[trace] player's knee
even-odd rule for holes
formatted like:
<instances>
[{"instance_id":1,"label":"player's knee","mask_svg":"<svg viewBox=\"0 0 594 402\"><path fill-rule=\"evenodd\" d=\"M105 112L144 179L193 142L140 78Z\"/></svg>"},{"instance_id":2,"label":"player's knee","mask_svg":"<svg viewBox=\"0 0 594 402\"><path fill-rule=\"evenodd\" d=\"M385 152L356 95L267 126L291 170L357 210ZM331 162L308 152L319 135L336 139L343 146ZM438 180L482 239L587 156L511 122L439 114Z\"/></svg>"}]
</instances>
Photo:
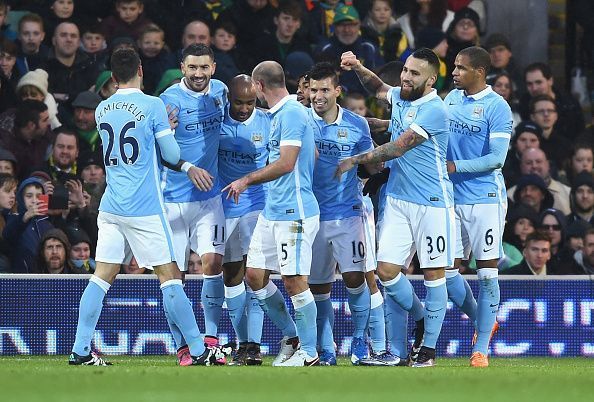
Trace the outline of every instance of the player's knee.
<instances>
[{"instance_id":1,"label":"player's knee","mask_svg":"<svg viewBox=\"0 0 594 402\"><path fill-rule=\"evenodd\" d=\"M250 288L255 291L261 289L266 285L265 280L264 270L257 269L253 268L246 268L245 278L247 283Z\"/></svg>"},{"instance_id":2,"label":"player's knee","mask_svg":"<svg viewBox=\"0 0 594 402\"><path fill-rule=\"evenodd\" d=\"M214 253L209 253L201 256L203 270L205 275L219 275L222 271L222 256L218 254Z\"/></svg>"},{"instance_id":3,"label":"player's knee","mask_svg":"<svg viewBox=\"0 0 594 402\"><path fill-rule=\"evenodd\" d=\"M365 276L363 272L346 272L342 274L342 275L345 286L349 288L356 288L360 286L364 283L365 279Z\"/></svg>"},{"instance_id":4,"label":"player's knee","mask_svg":"<svg viewBox=\"0 0 594 402\"><path fill-rule=\"evenodd\" d=\"M379 291L375 275L375 271L370 271L365 274L365 278L369 289L370 289L370 293L373 294L377 293Z\"/></svg>"},{"instance_id":5,"label":"player's knee","mask_svg":"<svg viewBox=\"0 0 594 402\"><path fill-rule=\"evenodd\" d=\"M329 284L311 284L309 285L310 289L313 294L324 294L331 293L332 283L327 283Z\"/></svg>"},{"instance_id":6,"label":"player's knee","mask_svg":"<svg viewBox=\"0 0 594 402\"><path fill-rule=\"evenodd\" d=\"M378 276L381 281L388 281L395 278L401 271L400 267L397 265L386 263L379 263L377 271Z\"/></svg>"}]
</instances>

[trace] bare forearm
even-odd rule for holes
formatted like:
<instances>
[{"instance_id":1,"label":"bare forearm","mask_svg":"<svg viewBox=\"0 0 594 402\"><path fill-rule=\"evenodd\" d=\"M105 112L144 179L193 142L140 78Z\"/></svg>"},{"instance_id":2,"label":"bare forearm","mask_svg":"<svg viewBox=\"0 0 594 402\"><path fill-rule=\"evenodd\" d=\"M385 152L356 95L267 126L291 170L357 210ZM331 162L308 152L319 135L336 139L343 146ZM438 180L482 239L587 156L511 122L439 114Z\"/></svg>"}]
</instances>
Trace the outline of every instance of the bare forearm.
<instances>
[{"instance_id":1,"label":"bare forearm","mask_svg":"<svg viewBox=\"0 0 594 402\"><path fill-rule=\"evenodd\" d=\"M383 81L373 72L362 65L361 65L354 69L359 79L367 91L374 95L377 94L380 89L385 85Z\"/></svg>"},{"instance_id":2,"label":"bare forearm","mask_svg":"<svg viewBox=\"0 0 594 402\"><path fill-rule=\"evenodd\" d=\"M355 156L354 159L357 164L368 164L384 162L402 156L409 150L422 143L425 139L421 136L409 130L402 134L395 140L382 145L369 152Z\"/></svg>"},{"instance_id":3,"label":"bare forearm","mask_svg":"<svg viewBox=\"0 0 594 402\"><path fill-rule=\"evenodd\" d=\"M278 160L268 165L245 176L247 180L247 185L254 185L272 181L282 176L288 172L283 162L279 158Z\"/></svg>"}]
</instances>

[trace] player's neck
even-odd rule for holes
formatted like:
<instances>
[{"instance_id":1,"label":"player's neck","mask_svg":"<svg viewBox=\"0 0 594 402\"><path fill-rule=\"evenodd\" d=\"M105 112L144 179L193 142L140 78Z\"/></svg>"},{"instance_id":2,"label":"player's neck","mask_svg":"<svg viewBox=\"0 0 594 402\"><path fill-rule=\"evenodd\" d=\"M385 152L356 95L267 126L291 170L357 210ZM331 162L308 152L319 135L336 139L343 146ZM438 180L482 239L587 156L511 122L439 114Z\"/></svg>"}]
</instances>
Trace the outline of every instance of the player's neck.
<instances>
[{"instance_id":1,"label":"player's neck","mask_svg":"<svg viewBox=\"0 0 594 402\"><path fill-rule=\"evenodd\" d=\"M272 108L277 104L284 98L289 94L286 88L278 88L280 89L276 89L272 90L266 94L264 96L269 107L270 108Z\"/></svg>"},{"instance_id":2,"label":"player's neck","mask_svg":"<svg viewBox=\"0 0 594 402\"><path fill-rule=\"evenodd\" d=\"M119 84L118 82L118 89L131 89L129 88L139 89L141 88L141 84L140 77L136 78L135 78L128 82L124 83L120 82Z\"/></svg>"},{"instance_id":3,"label":"player's neck","mask_svg":"<svg viewBox=\"0 0 594 402\"><path fill-rule=\"evenodd\" d=\"M339 110L337 105L334 105L334 107L328 108L330 109L321 115L318 114L324 121L326 124L330 124L335 122L337 120L338 116Z\"/></svg>"},{"instance_id":4,"label":"player's neck","mask_svg":"<svg viewBox=\"0 0 594 402\"><path fill-rule=\"evenodd\" d=\"M471 96L469 95L474 95L486 89L487 87L486 83L485 82L481 82L474 85L465 90L466 95Z\"/></svg>"}]
</instances>

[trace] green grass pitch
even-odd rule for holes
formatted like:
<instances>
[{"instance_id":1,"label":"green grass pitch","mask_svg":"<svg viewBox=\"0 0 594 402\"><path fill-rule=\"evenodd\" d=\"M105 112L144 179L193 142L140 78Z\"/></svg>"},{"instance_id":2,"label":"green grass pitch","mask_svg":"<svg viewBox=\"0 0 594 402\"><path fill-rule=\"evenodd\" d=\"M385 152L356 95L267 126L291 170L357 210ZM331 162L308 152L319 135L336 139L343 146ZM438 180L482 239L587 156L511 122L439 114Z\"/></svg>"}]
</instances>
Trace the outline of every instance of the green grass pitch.
<instances>
[{"instance_id":1,"label":"green grass pitch","mask_svg":"<svg viewBox=\"0 0 594 402\"><path fill-rule=\"evenodd\" d=\"M109 367L90 367L68 366L66 356L21 356L17 357L0 357L0 402L55 401L108 402L127 401L159 402L172 401L341 401L371 402L376 401L457 401L485 402L490 401L594 401L594 360L583 358L545 358L491 359L491 367L484 369L469 368L467 359L438 359L438 366L429 369L361 367L354 367L345 359L340 359L338 367L274 368L269 366L271 359L267 359L263 367L176 367L174 356L112 357L108 359L115 364Z\"/></svg>"}]
</instances>

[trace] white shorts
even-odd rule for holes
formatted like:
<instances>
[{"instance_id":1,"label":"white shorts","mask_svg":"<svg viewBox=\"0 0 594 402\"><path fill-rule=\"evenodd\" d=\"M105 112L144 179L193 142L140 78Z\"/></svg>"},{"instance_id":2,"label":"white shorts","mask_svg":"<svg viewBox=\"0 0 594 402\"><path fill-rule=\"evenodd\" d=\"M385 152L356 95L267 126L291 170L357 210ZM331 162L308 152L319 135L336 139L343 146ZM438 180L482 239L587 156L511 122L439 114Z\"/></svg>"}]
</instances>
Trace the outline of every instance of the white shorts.
<instances>
[{"instance_id":1,"label":"white shorts","mask_svg":"<svg viewBox=\"0 0 594 402\"><path fill-rule=\"evenodd\" d=\"M226 230L227 236L225 244L225 252L223 260L223 263L243 261L243 256L247 255L251 238L255 228L259 215L261 211L252 211L240 217L230 218L226 218Z\"/></svg>"},{"instance_id":2,"label":"white shorts","mask_svg":"<svg viewBox=\"0 0 594 402\"><path fill-rule=\"evenodd\" d=\"M122 264L130 261L130 252L135 256L139 266L150 268L175 261L175 257L172 239L172 231L164 215L156 215L137 217L126 217L100 211L97 218L98 230L98 239L96 251L96 261L113 264Z\"/></svg>"},{"instance_id":3,"label":"white shorts","mask_svg":"<svg viewBox=\"0 0 594 402\"><path fill-rule=\"evenodd\" d=\"M190 250L194 251L201 256L208 253L216 253L224 256L225 248L225 220L221 196L216 196L208 200L179 203L165 203L167 217L173 233L173 241L176 260L181 271L186 271Z\"/></svg>"},{"instance_id":4,"label":"white shorts","mask_svg":"<svg viewBox=\"0 0 594 402\"><path fill-rule=\"evenodd\" d=\"M472 251L473 257L478 260L489 260L503 258L502 237L505 223L505 219L507 207L506 203L493 204L455 205L456 223L456 230L457 236L455 257L468 260Z\"/></svg>"},{"instance_id":5,"label":"white shorts","mask_svg":"<svg viewBox=\"0 0 594 402\"><path fill-rule=\"evenodd\" d=\"M312 260L312 245L319 228L319 215L296 221L270 221L260 214L250 242L247 260L248 267L270 270L287 276L296 275L309 276Z\"/></svg>"},{"instance_id":6,"label":"white shorts","mask_svg":"<svg viewBox=\"0 0 594 402\"><path fill-rule=\"evenodd\" d=\"M333 283L335 278L335 272L337 262L341 273L348 272L365 272L366 250L366 242L362 217L356 216L338 220L324 221L320 222L320 227L313 244L312 252L316 259L312 263L311 273L308 282L311 284L322 284Z\"/></svg>"},{"instance_id":7,"label":"white shorts","mask_svg":"<svg viewBox=\"0 0 594 402\"><path fill-rule=\"evenodd\" d=\"M454 208L440 208L416 204L387 196L379 237L378 261L399 265L404 267L408 267L416 251L421 268L443 268L453 266L455 238L455 215Z\"/></svg>"},{"instance_id":8,"label":"white shorts","mask_svg":"<svg viewBox=\"0 0 594 402\"><path fill-rule=\"evenodd\" d=\"M376 251L377 247L376 238L376 228L373 205L370 198L364 195L363 207L364 212L363 219L364 231L365 235L366 265L366 272L376 271L377 266L377 255Z\"/></svg>"}]
</instances>

